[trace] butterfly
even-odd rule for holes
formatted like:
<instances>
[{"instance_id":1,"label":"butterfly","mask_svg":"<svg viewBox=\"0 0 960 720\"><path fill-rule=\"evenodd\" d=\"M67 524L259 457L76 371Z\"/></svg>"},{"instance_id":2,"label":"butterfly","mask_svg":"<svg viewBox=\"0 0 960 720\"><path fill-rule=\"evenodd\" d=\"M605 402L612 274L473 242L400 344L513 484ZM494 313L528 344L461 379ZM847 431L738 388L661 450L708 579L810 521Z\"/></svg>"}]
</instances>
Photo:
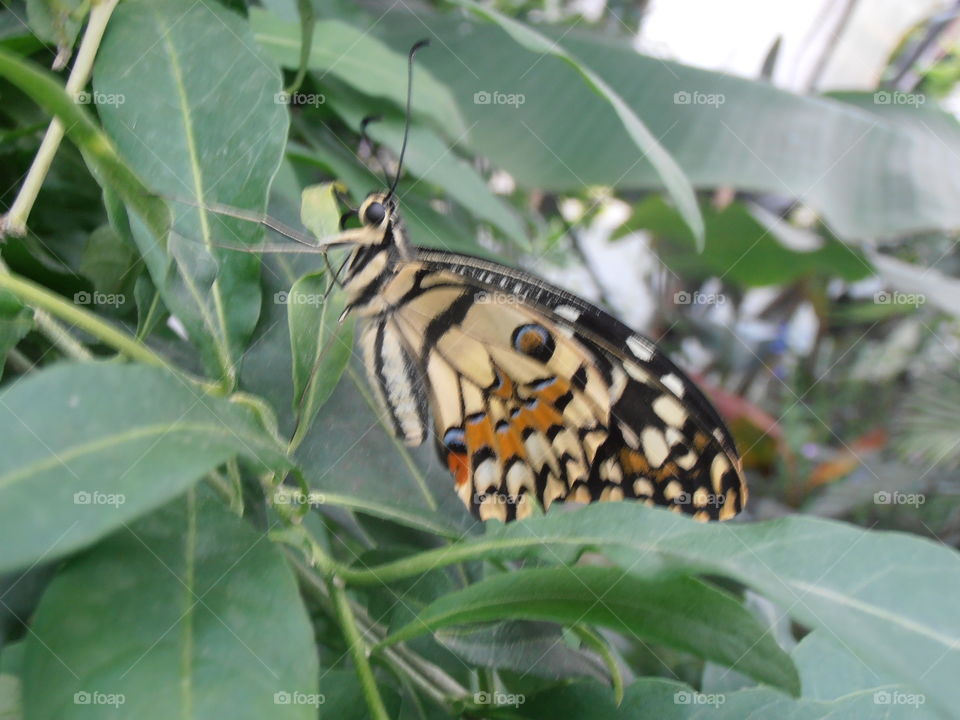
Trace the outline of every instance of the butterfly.
<instances>
[{"instance_id":1,"label":"butterfly","mask_svg":"<svg viewBox=\"0 0 960 720\"><path fill-rule=\"evenodd\" d=\"M346 296L346 313L359 318L358 339L369 381L394 432L412 447L434 436L439 458L452 474L457 495L478 518L508 521L528 516L537 504L546 509L558 501L588 502L633 499L693 515L698 520L727 519L739 513L747 499L747 489L735 443L719 415L697 386L650 341L589 302L526 273L481 258L410 245L392 190L369 194L356 212L362 224L324 242L323 249L352 248L338 279Z\"/></svg>"},{"instance_id":2,"label":"butterfly","mask_svg":"<svg viewBox=\"0 0 960 720\"><path fill-rule=\"evenodd\" d=\"M477 518L507 521L528 517L537 505L545 510L555 503L636 500L692 515L696 520L726 520L736 515L747 502L747 487L734 441L718 413L697 386L652 342L591 303L524 272L474 256L418 247L409 243L395 193L407 143L411 94L408 88L406 125L395 176L388 190L371 192L357 209L344 215L340 233L314 243L275 221L219 206L219 211L258 221L324 255L337 248L349 248L348 257L332 277L346 295L346 315L358 317L358 340L371 387L396 435L413 447L433 436L440 461L450 470L457 495ZM412 58L423 41L411 49L408 82L412 88ZM346 219L357 218L360 226L345 230Z\"/></svg>"}]
</instances>

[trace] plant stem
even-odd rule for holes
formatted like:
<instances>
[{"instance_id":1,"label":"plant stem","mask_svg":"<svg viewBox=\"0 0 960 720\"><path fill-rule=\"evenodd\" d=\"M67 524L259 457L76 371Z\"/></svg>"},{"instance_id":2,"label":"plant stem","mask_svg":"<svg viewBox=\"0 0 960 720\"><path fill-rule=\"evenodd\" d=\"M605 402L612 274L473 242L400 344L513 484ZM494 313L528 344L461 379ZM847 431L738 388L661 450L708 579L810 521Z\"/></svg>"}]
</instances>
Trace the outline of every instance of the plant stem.
<instances>
[{"instance_id":1,"label":"plant stem","mask_svg":"<svg viewBox=\"0 0 960 720\"><path fill-rule=\"evenodd\" d=\"M59 323L48 313L41 309L34 308L34 315L33 319L39 329L51 342L55 346L68 357L78 360L88 361L94 359L92 353L71 335L68 330ZM0 276L12 276L9 268L0 258Z\"/></svg>"},{"instance_id":2,"label":"plant stem","mask_svg":"<svg viewBox=\"0 0 960 720\"><path fill-rule=\"evenodd\" d=\"M598 653L606 666L610 675L617 705L622 702L624 694L624 683L622 673L616 657L606 641L597 633L587 626L578 624L571 627L572 632L588 647Z\"/></svg>"},{"instance_id":3,"label":"plant stem","mask_svg":"<svg viewBox=\"0 0 960 720\"><path fill-rule=\"evenodd\" d=\"M334 576L328 583L340 626L348 645L359 680L373 720L390 720L379 692L368 657L368 645L362 637L347 596L343 582Z\"/></svg>"},{"instance_id":4,"label":"plant stem","mask_svg":"<svg viewBox=\"0 0 960 720\"><path fill-rule=\"evenodd\" d=\"M26 231L26 222L64 135L64 126L60 118L53 118L50 123L25 180L7 215L0 223L0 234L24 235ZM65 86L67 92L74 95L84 88L89 80L95 57L108 21L119 0L93 0L89 18L74 64Z\"/></svg>"},{"instance_id":5,"label":"plant stem","mask_svg":"<svg viewBox=\"0 0 960 720\"><path fill-rule=\"evenodd\" d=\"M155 353L148 347L115 328L97 316L70 303L42 286L8 272L0 271L0 288L8 290L29 305L48 312L93 335L130 358L148 364L173 369L163 358ZM89 351L66 333L57 323L49 324L46 330L56 326L59 337L52 340L72 357L88 360L93 358Z\"/></svg>"},{"instance_id":6,"label":"plant stem","mask_svg":"<svg viewBox=\"0 0 960 720\"><path fill-rule=\"evenodd\" d=\"M402 559L362 570L341 566L337 570L337 574L350 584L361 586L377 585L413 576L455 563L480 557L484 554L486 548L483 544L476 542L451 545L437 549L424 551Z\"/></svg>"},{"instance_id":7,"label":"plant stem","mask_svg":"<svg viewBox=\"0 0 960 720\"><path fill-rule=\"evenodd\" d=\"M12 348L9 352L5 361L12 366L17 371L22 373L31 371L34 367L34 363L31 359L15 348Z\"/></svg>"},{"instance_id":8,"label":"plant stem","mask_svg":"<svg viewBox=\"0 0 960 720\"><path fill-rule=\"evenodd\" d=\"M379 648L378 655L398 669L402 669L413 683L426 695L448 710L452 709L451 698L459 699L467 696L468 690L440 668L400 643L394 646ZM331 617L334 613L327 585L318 577L316 571L307 565L295 551L288 549L286 553L304 587ZM386 630L377 624L362 606L353 605L354 615L358 625L363 633L379 641L386 635Z\"/></svg>"}]
</instances>

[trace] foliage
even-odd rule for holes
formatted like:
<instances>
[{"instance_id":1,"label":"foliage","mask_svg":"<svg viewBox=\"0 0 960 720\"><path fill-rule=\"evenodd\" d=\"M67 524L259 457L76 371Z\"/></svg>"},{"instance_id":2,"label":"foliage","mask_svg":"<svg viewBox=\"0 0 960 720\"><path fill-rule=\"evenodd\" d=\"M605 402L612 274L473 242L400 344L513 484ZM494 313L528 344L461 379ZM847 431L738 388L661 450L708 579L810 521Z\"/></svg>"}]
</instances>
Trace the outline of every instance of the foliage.
<instances>
[{"instance_id":1,"label":"foliage","mask_svg":"<svg viewBox=\"0 0 960 720\"><path fill-rule=\"evenodd\" d=\"M0 10L0 175L6 188L0 283L0 707L4 718L143 717L418 717L952 717L960 703L959 541L957 332L960 127L950 114L904 89L806 96L637 54L620 25L547 23L527 4L438 3L413 10L273 0L255 8L240 2L28 0ZM323 236L338 227L341 195L354 204L394 172L403 136L408 47L426 35L433 44L417 56L409 146L398 192L407 229L418 244L467 252L553 274L585 269L599 299L618 306L617 284L648 286L655 308L645 328L702 381L735 432L752 485L746 522L704 526L660 509L617 503L559 510L507 526L481 526L466 513L430 447L408 449L390 436L352 356L352 325L336 322L344 306L318 254L257 254L266 240L261 225L216 211L216 203L269 214ZM42 142L51 117L63 124L64 143ZM624 247L639 252L644 262L598 260ZM369 132L379 150L360 140L361 121L377 113Z\"/></svg>"}]
</instances>

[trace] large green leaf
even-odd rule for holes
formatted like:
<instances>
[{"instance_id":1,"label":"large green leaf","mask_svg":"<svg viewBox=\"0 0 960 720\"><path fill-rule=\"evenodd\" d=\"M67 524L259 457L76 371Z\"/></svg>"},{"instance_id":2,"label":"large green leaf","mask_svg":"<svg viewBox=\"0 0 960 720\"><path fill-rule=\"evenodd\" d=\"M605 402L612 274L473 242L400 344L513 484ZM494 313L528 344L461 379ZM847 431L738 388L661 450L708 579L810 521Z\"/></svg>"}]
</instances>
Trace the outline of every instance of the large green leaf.
<instances>
[{"instance_id":1,"label":"large green leaf","mask_svg":"<svg viewBox=\"0 0 960 720\"><path fill-rule=\"evenodd\" d=\"M315 25L308 67L325 75L330 74L370 96L386 98L401 108L406 102L407 74L407 53L410 46L394 50L380 40L366 28L358 29L338 18L320 18ZM429 70L419 70L416 81L417 90L412 99L412 106L415 113L431 117L441 127L455 136L463 132L466 127L451 90L433 77ZM256 41L271 52L284 67L293 68L300 66L300 24L285 21L274 15L258 8L251 8L250 17ZM421 38L426 31L421 27Z\"/></svg>"},{"instance_id":2,"label":"large green leaf","mask_svg":"<svg viewBox=\"0 0 960 720\"><path fill-rule=\"evenodd\" d=\"M513 558L540 556L547 560L571 562L586 549L596 549L630 572L698 571L728 577L751 587L788 610L792 618L808 626L826 628L876 671L889 673L926 694L928 703L942 710L960 705L960 686L951 680L960 674L960 622L950 598L960 595L960 556L948 547L927 540L893 533L873 532L836 522L800 516L746 525L726 524L704 525L663 510L625 502L588 506L575 512L550 514L505 526L491 525L485 537L369 569L350 579L355 582L388 582L394 578L447 563L476 558Z\"/></svg>"},{"instance_id":3,"label":"large green leaf","mask_svg":"<svg viewBox=\"0 0 960 720\"><path fill-rule=\"evenodd\" d=\"M589 89L601 98L615 114L629 138L632 147L656 174L659 181L671 197L695 238L698 248L702 249L704 229L703 222L690 181L671 155L664 148L633 109L613 87L579 58L559 43L528 26L490 8L469 0L449 0L496 24L518 44L535 55L538 60L550 55L562 61L572 68ZM475 95L474 105L482 104Z\"/></svg>"},{"instance_id":4,"label":"large green leaf","mask_svg":"<svg viewBox=\"0 0 960 720\"><path fill-rule=\"evenodd\" d=\"M161 510L121 530L63 568L45 594L33 621L24 661L24 703L27 716L48 719L122 717L164 720L171 718L316 718L318 668L312 629L293 576L280 551L260 533L222 507L209 493L194 489ZM111 695L120 705L108 704Z\"/></svg>"},{"instance_id":5,"label":"large green leaf","mask_svg":"<svg viewBox=\"0 0 960 720\"><path fill-rule=\"evenodd\" d=\"M291 288L289 292L275 294L275 300L287 305L293 366L294 400L297 413L297 435L305 433L320 408L332 394L351 357L354 326L352 320L340 323L339 318L345 307L345 296L341 293L327 293L330 281L326 273L305 274Z\"/></svg>"},{"instance_id":6,"label":"large green leaf","mask_svg":"<svg viewBox=\"0 0 960 720\"><path fill-rule=\"evenodd\" d=\"M637 204L631 217L618 232L645 230L652 232L663 241L657 245L658 257L671 271L685 278L721 277L743 287L750 287L788 283L806 275L818 273L855 281L871 274L871 266L857 251L832 238L822 240L817 236L813 236L820 246L806 250L793 249L782 243L779 234L785 230L780 223L765 217L766 225L746 204L734 203L721 210L705 207L703 211L706 231L706 241L703 253L697 254L689 230L676 212L660 196L654 195Z\"/></svg>"},{"instance_id":7,"label":"large green leaf","mask_svg":"<svg viewBox=\"0 0 960 720\"><path fill-rule=\"evenodd\" d=\"M577 720L635 720L639 718L654 718L660 720L759 720L788 718L794 720L927 720L933 716L921 705L903 703L896 705L885 702L885 696L870 688L854 688L843 696L827 700L813 699L793 699L770 689L758 688L725 693L701 692L676 681L644 677L627 688L623 702L617 705L608 689L594 683L583 682L550 689L532 696L520 696L517 709L522 717L532 720L550 720L561 717ZM505 693L493 694L477 693L475 697L503 702L510 698ZM489 713L489 717L514 717L518 715ZM917 698L903 695L897 697L911 701ZM514 707L507 707L504 711L513 711Z\"/></svg>"},{"instance_id":8,"label":"large green leaf","mask_svg":"<svg viewBox=\"0 0 960 720\"><path fill-rule=\"evenodd\" d=\"M937 717L932 708L926 706L926 698L899 683L892 676L877 673L876 669L859 658L848 648L825 631L818 630L805 636L791 654L800 673L805 698L822 701L837 701L855 694L872 694L879 711L893 712L892 717L901 716L919 719Z\"/></svg>"},{"instance_id":9,"label":"large green leaf","mask_svg":"<svg viewBox=\"0 0 960 720\"><path fill-rule=\"evenodd\" d=\"M408 172L440 187L478 219L492 223L515 243L526 247L525 230L512 208L492 192L477 171L453 152L430 127L415 123L411 128L405 163ZM405 121L399 110L405 101L406 83L406 61L400 56L390 61L384 58L381 62L393 62L392 66L378 66L377 72L395 76L395 84L387 95L399 105L397 113L383 116L368 128L369 137L384 143L396 153L400 151ZM290 51L293 39L299 37L300 29L297 24L284 22L269 13L253 10L251 18L258 40L286 67L295 67L296 55ZM355 128L359 128L361 118L373 114L365 96L379 94L379 84L368 74L355 74L346 79L361 93L343 90L326 98L327 104ZM431 98L449 98L449 92L435 82L429 72L418 68L413 95L414 108L423 108ZM316 71L323 71L318 76L321 81L326 73L343 74L345 63L332 63L326 53L313 53L309 66ZM330 35L330 26L353 29L336 21L321 21L315 31L315 43ZM379 42L367 36L361 38L349 50L370 44L383 47ZM466 127L457 132L450 122L442 125L455 139L466 133ZM364 193L386 180L382 179L364 180ZM374 59L358 57L356 61L368 66ZM441 107L429 108L440 121Z\"/></svg>"},{"instance_id":10,"label":"large green leaf","mask_svg":"<svg viewBox=\"0 0 960 720\"><path fill-rule=\"evenodd\" d=\"M436 633L435 640L442 646L474 665L509 670L544 678L589 677L604 681L608 674L600 659L583 649L571 647L565 629L554 623L531 621L506 621L477 627L443 629Z\"/></svg>"},{"instance_id":11,"label":"large green leaf","mask_svg":"<svg viewBox=\"0 0 960 720\"><path fill-rule=\"evenodd\" d=\"M206 472L238 454L278 469L286 464L282 452L256 424L248 411L223 399L205 396L184 380L156 367L105 364L65 364L31 374L0 393L0 437L4 438L0 460L0 571L18 568L34 561L51 560L94 540L181 493Z\"/></svg>"},{"instance_id":12,"label":"large green leaf","mask_svg":"<svg viewBox=\"0 0 960 720\"><path fill-rule=\"evenodd\" d=\"M568 28L554 31L552 37L598 75L628 104L677 162L696 188L730 185L743 190L772 193L812 205L842 239L898 236L918 230L960 228L960 176L945 158L960 154L954 136L931 132L918 123L893 122L834 100L793 95L770 85L637 54L626 39L619 41L603 34ZM458 13L441 14L393 12L373 30L399 51L426 34L443 39L417 60L450 88L470 131L466 146L511 173L525 187L574 192L591 185L613 185L622 189L652 189L664 186L651 165L643 160L611 105L584 85L573 70L558 58L531 53L494 26L473 23ZM476 103L475 94L496 92L525 98L521 105Z\"/></svg>"},{"instance_id":13,"label":"large green leaf","mask_svg":"<svg viewBox=\"0 0 960 720\"><path fill-rule=\"evenodd\" d=\"M423 609L412 621L389 636L384 642L395 642L451 625L507 619L547 620L570 625L581 623L602 626L641 640L678 648L736 669L757 679L795 694L799 694L799 679L788 657L760 623L731 596L697 580L684 576L650 580L627 574L617 568L580 566L565 568L539 568L497 575L440 598Z\"/></svg>"},{"instance_id":14,"label":"large green leaf","mask_svg":"<svg viewBox=\"0 0 960 720\"><path fill-rule=\"evenodd\" d=\"M117 8L95 63L94 90L103 124L126 160L157 193L188 199L192 204L174 203L174 227L165 249L151 233L135 232L141 252L167 307L183 321L193 342L202 349L209 373L232 384L239 358L259 315L258 262L253 255L226 251L216 246L258 245L263 231L255 224L213 214L193 205L218 202L254 210L263 210L269 185L282 156L289 118L282 100L280 71L256 45L244 20L216 4L200 5L183 0L133 0Z\"/></svg>"},{"instance_id":15,"label":"large green leaf","mask_svg":"<svg viewBox=\"0 0 960 720\"><path fill-rule=\"evenodd\" d=\"M431 128L421 125L413 125L409 131L408 145L404 162L406 169L412 174L442 188L443 193L455 200L479 220L491 223L519 247L528 247L525 230L512 208L491 191L483 177L468 163L455 154L452 150ZM368 127L368 134L375 141L384 143L396 153L400 152L404 131L404 119L397 115L384 118ZM359 105L357 99L344 97L332 100L332 106L357 128L368 111ZM403 201L405 193L401 190L398 197Z\"/></svg>"}]
</instances>

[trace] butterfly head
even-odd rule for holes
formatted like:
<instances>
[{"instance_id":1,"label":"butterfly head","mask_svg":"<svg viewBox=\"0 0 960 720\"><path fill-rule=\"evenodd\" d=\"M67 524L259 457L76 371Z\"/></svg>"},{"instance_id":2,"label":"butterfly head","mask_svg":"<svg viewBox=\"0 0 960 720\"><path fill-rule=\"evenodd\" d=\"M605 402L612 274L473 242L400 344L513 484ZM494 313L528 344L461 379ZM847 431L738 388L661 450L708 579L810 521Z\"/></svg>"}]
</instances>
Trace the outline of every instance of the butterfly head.
<instances>
[{"instance_id":1,"label":"butterfly head","mask_svg":"<svg viewBox=\"0 0 960 720\"><path fill-rule=\"evenodd\" d=\"M396 204L395 199L385 192L371 192L361 204L357 212L364 227L374 231L385 229L391 222L396 211Z\"/></svg>"}]
</instances>

